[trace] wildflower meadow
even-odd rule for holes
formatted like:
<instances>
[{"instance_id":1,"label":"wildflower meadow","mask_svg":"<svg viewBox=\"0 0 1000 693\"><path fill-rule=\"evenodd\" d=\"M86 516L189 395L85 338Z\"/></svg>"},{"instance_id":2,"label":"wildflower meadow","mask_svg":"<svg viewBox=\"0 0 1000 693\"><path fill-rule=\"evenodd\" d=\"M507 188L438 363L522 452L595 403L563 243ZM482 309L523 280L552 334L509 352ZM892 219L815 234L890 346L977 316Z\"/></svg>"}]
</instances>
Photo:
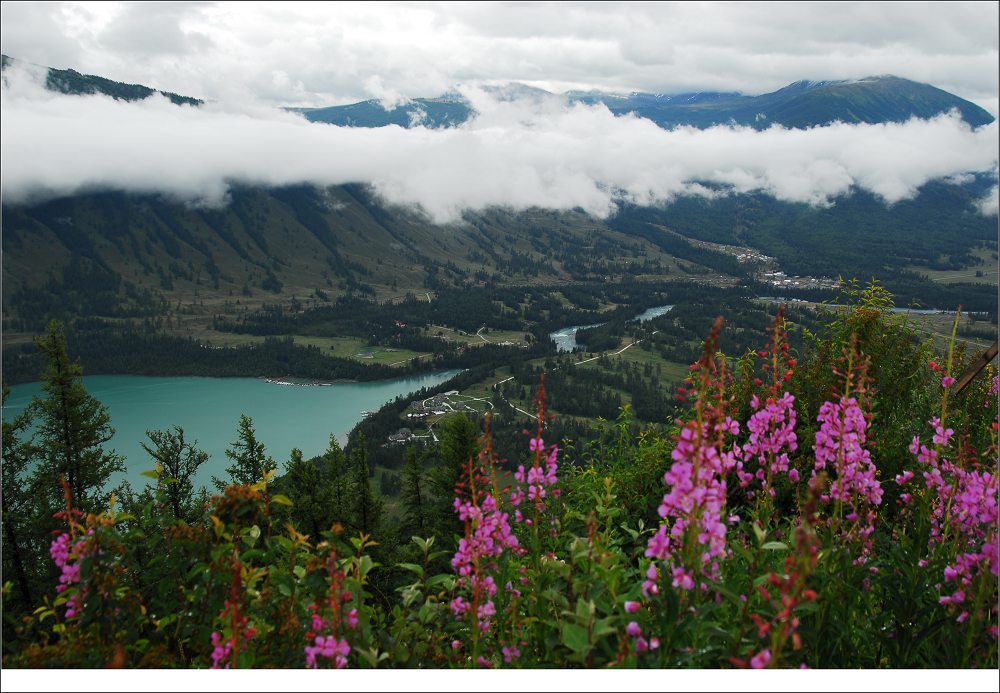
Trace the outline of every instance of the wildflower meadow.
<instances>
[{"instance_id":1,"label":"wildflower meadow","mask_svg":"<svg viewBox=\"0 0 1000 693\"><path fill-rule=\"evenodd\" d=\"M17 640L5 646L4 667L300 668L672 668L977 669L998 667L997 374L990 366L958 395L953 383L973 357L954 344L943 354L917 336L883 290L872 285L793 349L782 309L755 353L724 354L725 320L717 319L685 384L676 417L655 427L636 427L626 406L600 449L549 439L550 405L542 379L522 450L496 451L488 417L481 431L479 450L456 472L451 535L417 535L390 556L371 534L350 532L339 524L311 533L286 518L296 499L274 492L272 471L250 484L232 484L208 500L200 515L185 521L168 511L171 480L160 466L150 474L152 492L146 502L86 513L77 509L67 483L60 530L49 542L58 577L32 613L12 614Z\"/></svg>"}]
</instances>

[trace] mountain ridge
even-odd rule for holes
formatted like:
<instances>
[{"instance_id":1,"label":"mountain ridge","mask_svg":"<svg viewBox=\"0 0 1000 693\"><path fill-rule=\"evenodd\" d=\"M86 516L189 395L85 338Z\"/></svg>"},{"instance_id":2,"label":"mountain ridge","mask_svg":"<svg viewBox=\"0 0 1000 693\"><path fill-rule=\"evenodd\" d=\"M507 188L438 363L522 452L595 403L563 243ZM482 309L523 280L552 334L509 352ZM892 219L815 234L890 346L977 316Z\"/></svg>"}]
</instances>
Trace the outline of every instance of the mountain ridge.
<instances>
[{"instance_id":1,"label":"mountain ridge","mask_svg":"<svg viewBox=\"0 0 1000 693\"><path fill-rule=\"evenodd\" d=\"M756 95L733 92L704 91L673 93L632 92L626 95L596 90L554 93L516 82L483 88L501 100L520 98L562 98L568 103L603 104L616 115L635 114L666 128L685 125L703 128L719 125L742 125L760 129L775 124L802 129L834 122L859 123L901 122L913 117L930 118L955 109L970 126L977 127L991 123L996 119L980 106L934 86L889 74L842 80L798 80L772 92ZM288 111L299 113L309 121L356 127L402 126L453 127L469 119L474 111L464 96L453 90L436 97L413 98L393 108L385 108L378 99L321 107L287 107ZM65 94L101 93L131 102L159 93L178 105L202 105L204 100L136 84L129 84L72 70L47 67L46 87ZM2 69L20 61L3 54Z\"/></svg>"},{"instance_id":2,"label":"mountain ridge","mask_svg":"<svg viewBox=\"0 0 1000 693\"><path fill-rule=\"evenodd\" d=\"M752 96L736 92L705 91L670 94L635 92L626 95L595 91L572 91L559 95L532 88L533 93L541 92L551 98L563 98L567 103L602 104L616 115L635 114L666 128L684 125L706 128L718 125L742 125L760 129L776 124L794 128L806 128L838 122L857 123L903 122L913 117L930 118L955 109L970 126L977 127L991 123L996 119L976 104L933 86L890 75L883 75L850 80L799 80L773 92ZM473 109L464 98L453 96L417 98L387 110L375 99L339 106L293 109L311 121L353 127L378 127L391 124L405 126L451 127L472 117Z\"/></svg>"}]
</instances>

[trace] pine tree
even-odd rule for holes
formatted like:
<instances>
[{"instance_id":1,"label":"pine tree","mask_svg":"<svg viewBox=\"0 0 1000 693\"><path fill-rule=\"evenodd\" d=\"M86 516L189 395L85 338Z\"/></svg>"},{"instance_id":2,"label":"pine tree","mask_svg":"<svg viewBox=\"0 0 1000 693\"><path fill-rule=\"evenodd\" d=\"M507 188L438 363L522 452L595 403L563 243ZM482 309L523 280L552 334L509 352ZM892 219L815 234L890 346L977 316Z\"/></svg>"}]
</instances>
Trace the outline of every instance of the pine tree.
<instances>
[{"instance_id":1,"label":"pine tree","mask_svg":"<svg viewBox=\"0 0 1000 693\"><path fill-rule=\"evenodd\" d=\"M208 458L208 454L196 447L197 442L185 442L183 428L174 425L173 431L165 430L147 431L147 435L155 447L151 447L144 442L140 443L144 450L162 466L162 477L167 486L165 490L169 505L175 519L191 522L194 489L192 480L198 469Z\"/></svg>"},{"instance_id":2,"label":"pine tree","mask_svg":"<svg viewBox=\"0 0 1000 693\"><path fill-rule=\"evenodd\" d=\"M442 423L439 430L440 440L438 447L439 462L427 477L433 494L430 516L433 532L443 543L445 547L451 547L454 535L462 531L462 525L459 521L454 509L455 488L469 459L475 458L479 450L480 431L474 422L461 413L450 417Z\"/></svg>"},{"instance_id":3,"label":"pine tree","mask_svg":"<svg viewBox=\"0 0 1000 693\"><path fill-rule=\"evenodd\" d=\"M333 519L342 521L346 520L347 508L347 501L350 480L346 457L335 436L330 434L328 448L322 457L324 476L331 484L332 502Z\"/></svg>"},{"instance_id":4,"label":"pine tree","mask_svg":"<svg viewBox=\"0 0 1000 693\"><path fill-rule=\"evenodd\" d=\"M48 361L42 376L43 397L34 399L31 406L32 414L38 422L37 447L39 463L33 478L39 501L47 504L48 509L55 510L63 506L63 491L60 485L60 476L66 479L74 505L81 510L94 512L103 509L110 494L104 489L113 472L125 472L124 458L113 451L105 452L102 446L110 441L114 434L107 408L87 392L82 382L82 367L69 361L66 339L61 322L52 321L43 337L35 342Z\"/></svg>"},{"instance_id":5,"label":"pine tree","mask_svg":"<svg viewBox=\"0 0 1000 693\"><path fill-rule=\"evenodd\" d=\"M34 606L32 566L37 566L42 557L41 542L31 540L36 533L31 531L32 495L28 486L26 471L31 458L31 443L22 439L22 435L32 425L30 411L25 411L11 421L3 420L2 425L2 518L3 532L2 571L5 579L13 577L15 589L11 600L25 609ZM5 407L10 391L5 382L2 387L2 402ZM5 603L5 610L9 605Z\"/></svg>"},{"instance_id":6,"label":"pine tree","mask_svg":"<svg viewBox=\"0 0 1000 693\"><path fill-rule=\"evenodd\" d=\"M286 464L286 472L283 479L283 486L293 503L290 512L290 519L299 531L310 533L314 539L318 539L322 531L331 529L335 516L333 483L329 478L325 478L315 460L304 460L301 450L293 448L290 459Z\"/></svg>"},{"instance_id":7,"label":"pine tree","mask_svg":"<svg viewBox=\"0 0 1000 693\"><path fill-rule=\"evenodd\" d=\"M273 459L266 454L264 444L257 439L252 420L249 416L243 414L240 418L238 428L238 438L224 454L234 463L225 469L231 479L228 483L214 476L213 482L219 490L223 490L229 484L250 485L261 481L267 472L278 468Z\"/></svg>"},{"instance_id":8,"label":"pine tree","mask_svg":"<svg viewBox=\"0 0 1000 693\"><path fill-rule=\"evenodd\" d=\"M363 533L374 534L380 527L383 507L382 500L374 491L369 480L370 473L368 464L367 441L363 433L360 432L350 455L350 471L352 484L353 500L351 516L348 521Z\"/></svg>"},{"instance_id":9,"label":"pine tree","mask_svg":"<svg viewBox=\"0 0 1000 693\"><path fill-rule=\"evenodd\" d=\"M402 487L401 502L404 512L402 531L404 536L414 535L425 537L429 526L427 515L427 502L425 498L426 494L422 460L415 447L411 446L407 449L406 460L402 476Z\"/></svg>"}]
</instances>

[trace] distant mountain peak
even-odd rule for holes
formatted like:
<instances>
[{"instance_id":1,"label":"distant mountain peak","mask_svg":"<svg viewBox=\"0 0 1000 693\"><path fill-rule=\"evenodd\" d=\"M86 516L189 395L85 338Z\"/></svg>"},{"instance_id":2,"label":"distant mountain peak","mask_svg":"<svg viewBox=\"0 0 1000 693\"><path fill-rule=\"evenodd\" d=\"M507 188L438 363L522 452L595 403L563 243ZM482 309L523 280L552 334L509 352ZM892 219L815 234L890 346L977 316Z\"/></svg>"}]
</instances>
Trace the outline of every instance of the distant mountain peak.
<instances>
[{"instance_id":1,"label":"distant mountain peak","mask_svg":"<svg viewBox=\"0 0 1000 693\"><path fill-rule=\"evenodd\" d=\"M135 101L145 99L155 93L162 95L177 105L185 105L199 106L203 104L203 100L141 85L119 82L95 75L83 74L71 68L62 69L40 66L3 55L0 69L5 70L16 63L23 63L47 70L46 86L49 90L72 95L102 94L126 101Z\"/></svg>"}]
</instances>

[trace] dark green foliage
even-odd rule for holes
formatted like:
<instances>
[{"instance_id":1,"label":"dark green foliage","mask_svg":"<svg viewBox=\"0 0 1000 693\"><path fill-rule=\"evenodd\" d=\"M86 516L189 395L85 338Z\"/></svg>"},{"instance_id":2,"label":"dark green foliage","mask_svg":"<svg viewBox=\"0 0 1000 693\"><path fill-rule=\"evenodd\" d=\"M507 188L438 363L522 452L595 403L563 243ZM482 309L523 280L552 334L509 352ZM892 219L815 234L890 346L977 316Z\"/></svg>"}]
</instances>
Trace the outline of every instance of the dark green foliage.
<instances>
[{"instance_id":1,"label":"dark green foliage","mask_svg":"<svg viewBox=\"0 0 1000 693\"><path fill-rule=\"evenodd\" d=\"M220 491L232 484L249 485L259 482L264 479L267 474L277 469L277 465L271 457L267 455L264 444L257 439L251 417L244 414L239 419L237 438L232 444L232 448L226 449L226 456L234 463L225 469L230 479L226 481L213 477L213 482Z\"/></svg>"},{"instance_id":2,"label":"dark green foliage","mask_svg":"<svg viewBox=\"0 0 1000 693\"><path fill-rule=\"evenodd\" d=\"M168 506L177 520L194 521L194 489L192 479L201 465L208 460L208 454L197 448L197 441L190 442L185 441L183 428L174 425L173 430L160 430L148 431L147 434L153 446L149 446L145 442L139 443L143 448L162 468L159 477L162 483L166 485L165 494Z\"/></svg>"},{"instance_id":3,"label":"dark green foliage","mask_svg":"<svg viewBox=\"0 0 1000 693\"><path fill-rule=\"evenodd\" d=\"M346 521L351 528L368 535L374 535L380 532L383 519L383 501L373 488L370 481L371 473L368 458L367 443L364 433L359 433L347 458L350 494L347 508Z\"/></svg>"},{"instance_id":4,"label":"dark green foliage","mask_svg":"<svg viewBox=\"0 0 1000 693\"><path fill-rule=\"evenodd\" d=\"M957 536L930 543L931 499L916 479L908 507L899 507L891 476L902 467L922 471L913 455L895 450L899 440L929 431L924 416L947 410L949 424L961 430L961 446L940 449L963 465L996 472L996 404L991 371L958 397L949 399L929 358L961 370L962 355L940 356L914 339L904 320L887 310L891 297L873 284L804 338L786 364L796 375L778 383L796 394L799 446L788 459L804 480L795 489L780 485L774 514L764 514L730 474L724 507L725 545L717 576L699 589L675 589L664 561L653 565L659 593L643 594L643 580L650 578L646 544L658 523L665 471L685 455L675 443L679 429L643 428L624 406L613 425L600 424L589 443L559 442L559 495L552 486L541 514L524 499L518 509L539 522L510 521L519 547L470 564L474 574L495 580L497 617L480 629L469 612L456 618L453 599L471 594L449 563L456 534L469 542L478 521L457 522L453 498L469 499L472 485L493 496L500 511L514 515L508 467L544 456L530 453L520 425L511 425L505 443L480 434L474 422L458 414L438 425L439 444L422 455L412 448L404 468L405 522L397 525L378 517L379 498L372 493L370 448L362 431L353 433L346 457L332 438L328 454L307 462L295 449L280 480L228 486L188 522L175 518L164 482L124 499L126 514L105 513L70 522L71 562L80 565L80 580L52 600L53 576L39 583L38 611L7 598L4 607L26 617L24 629L6 629L4 667L206 667L212 665L213 637L238 646L227 662L240 667L301 667L316 635L312 613L334 620L336 638L347 638L347 665L361 667L470 667L487 663L495 667L729 668L746 666L846 668L995 668L996 583L984 562L968 591L968 622L939 598L955 588L940 582L959 551L980 551ZM838 530L840 518L821 498L829 478L809 482L815 410L837 381L845 347L866 349L873 411L867 444L887 498L875 509L874 549L864 564L857 561L858 537ZM759 353L735 359L716 353L716 365L732 364L734 379L718 376L723 387L678 412L678 421L693 421L707 399L746 420L745 399L761 387ZM19 456L18 421L4 427L4 463ZM242 448L263 454L248 420L240 420ZM456 489L460 467L470 463L479 471ZM66 599L82 598L80 613L66 617ZM342 501L346 508L341 527L328 513ZM541 429L548 445L557 438L555 421ZM493 468L493 450L504 450L511 460ZM420 508L438 510L421 524ZM744 444L745 430L726 444Z\"/></svg>"},{"instance_id":5,"label":"dark green foliage","mask_svg":"<svg viewBox=\"0 0 1000 693\"><path fill-rule=\"evenodd\" d=\"M37 501L52 509L59 509L63 503L62 493L58 486L60 477L64 477L75 506L87 511L97 511L105 506L108 496L105 487L112 473L124 470L124 461L120 456L102 449L114 434L106 407L87 393L82 381L82 369L78 364L70 362L62 325L55 321L50 324L46 333L36 344L48 362L42 376L43 397L34 399L31 405L32 415L37 422L37 454L39 463L33 477L38 491Z\"/></svg>"},{"instance_id":6,"label":"dark green foliage","mask_svg":"<svg viewBox=\"0 0 1000 693\"><path fill-rule=\"evenodd\" d=\"M406 461L402 473L400 500L404 513L400 531L401 537L412 536L427 536L430 528L430 502L427 489L428 484L423 467L423 456L414 446L407 448Z\"/></svg>"},{"instance_id":7,"label":"dark green foliage","mask_svg":"<svg viewBox=\"0 0 1000 693\"><path fill-rule=\"evenodd\" d=\"M32 458L31 441L25 438L26 430L31 426L31 411L26 411L12 420L4 420L2 424L2 484L3 568L3 580L12 584L9 607L5 597L4 607L3 630L5 642L12 636L7 629L16 627L16 619L11 617L11 612L27 611L38 600L35 591L44 548L32 519L35 512L29 480L29 465ZM2 394L4 406L9 394L9 387L4 382Z\"/></svg>"},{"instance_id":8,"label":"dark green foliage","mask_svg":"<svg viewBox=\"0 0 1000 693\"><path fill-rule=\"evenodd\" d=\"M456 486L461 478L463 469L470 459L476 457L479 450L480 430L474 422L463 414L456 414L445 419L438 427L439 444L426 477L426 486L432 497L428 509L429 533L438 537L439 545L446 549L454 546L453 537L461 533L461 524L456 517L453 504Z\"/></svg>"},{"instance_id":9,"label":"dark green foliage","mask_svg":"<svg viewBox=\"0 0 1000 693\"><path fill-rule=\"evenodd\" d=\"M380 364L366 364L350 359L327 356L317 347L296 345L291 338L268 338L261 344L227 348L208 348L192 339L160 334L150 334L131 328L118 329L103 323L94 329L78 330L72 334L71 354L85 364L90 374L175 375L197 375L219 377L282 377L287 375L324 381L345 380L367 381L398 377L416 371L417 363L414 368L393 368ZM34 381L42 362L42 354L32 346L4 348L4 373L12 384Z\"/></svg>"}]
</instances>

